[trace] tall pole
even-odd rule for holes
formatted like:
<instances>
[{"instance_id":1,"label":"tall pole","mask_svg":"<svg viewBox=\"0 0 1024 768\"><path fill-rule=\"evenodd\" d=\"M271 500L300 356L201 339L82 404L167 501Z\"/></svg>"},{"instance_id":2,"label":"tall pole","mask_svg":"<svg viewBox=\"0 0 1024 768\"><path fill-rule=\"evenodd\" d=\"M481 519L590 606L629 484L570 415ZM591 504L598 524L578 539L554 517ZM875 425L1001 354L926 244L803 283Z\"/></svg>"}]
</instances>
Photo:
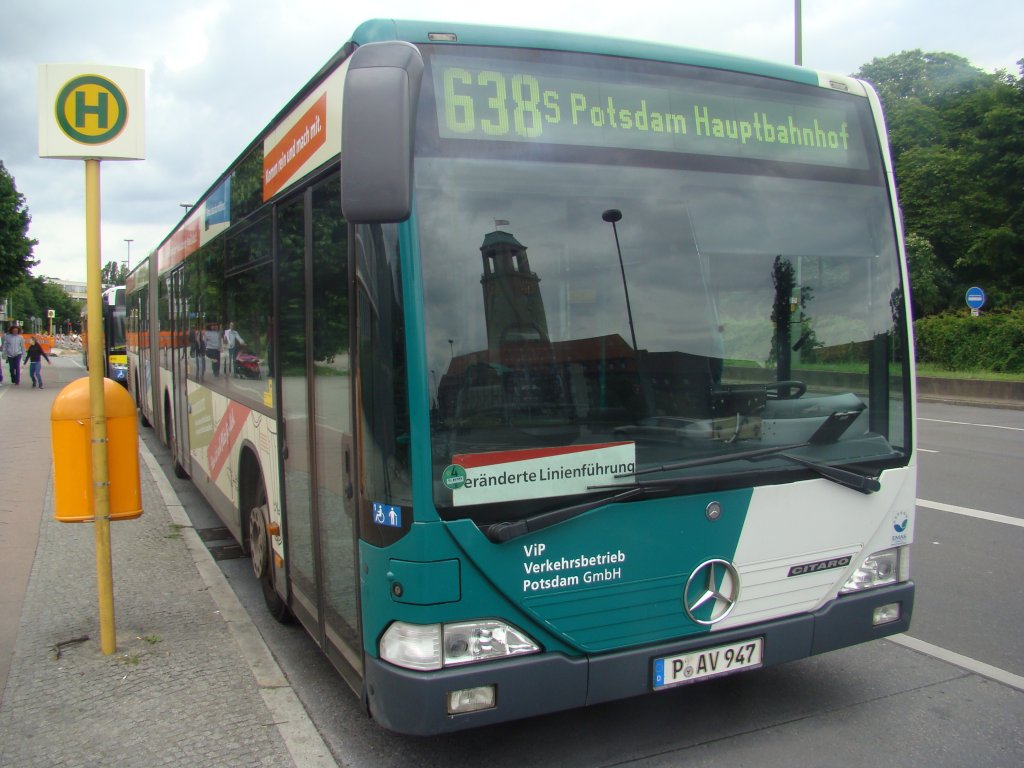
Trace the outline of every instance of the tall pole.
<instances>
[{"instance_id":1,"label":"tall pole","mask_svg":"<svg viewBox=\"0 0 1024 768\"><path fill-rule=\"evenodd\" d=\"M795 0L794 15L794 63L799 66L802 65L802 0Z\"/></svg>"},{"instance_id":2,"label":"tall pole","mask_svg":"<svg viewBox=\"0 0 1024 768\"><path fill-rule=\"evenodd\" d=\"M627 309L627 313L633 348L638 354L638 348L633 319L627 282L625 274L621 250L617 233L617 222L622 219L622 213L617 209L610 209L603 212L602 217L603 220L612 224L617 253L620 267Z\"/></svg>"},{"instance_id":3,"label":"tall pole","mask_svg":"<svg viewBox=\"0 0 1024 768\"><path fill-rule=\"evenodd\" d=\"M127 245L127 252L126 256L125 265L126 270L130 270L130 249L133 239L125 238L124 241Z\"/></svg>"},{"instance_id":4,"label":"tall pole","mask_svg":"<svg viewBox=\"0 0 1024 768\"><path fill-rule=\"evenodd\" d=\"M104 655L111 655L116 651L110 531L110 506L104 383L104 353L105 343L102 319L101 294L100 201L100 161L96 159L85 159L86 181L87 310L87 323L89 330L88 354L91 431L91 449L97 579L100 626L100 646Z\"/></svg>"}]
</instances>

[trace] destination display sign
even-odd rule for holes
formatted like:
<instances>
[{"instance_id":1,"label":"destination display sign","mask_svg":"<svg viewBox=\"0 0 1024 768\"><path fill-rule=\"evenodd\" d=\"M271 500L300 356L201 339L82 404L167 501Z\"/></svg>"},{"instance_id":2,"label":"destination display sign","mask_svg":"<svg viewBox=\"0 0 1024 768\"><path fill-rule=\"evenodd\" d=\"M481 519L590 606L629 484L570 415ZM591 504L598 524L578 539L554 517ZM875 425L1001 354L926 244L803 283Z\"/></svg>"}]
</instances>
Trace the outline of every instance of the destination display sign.
<instances>
[{"instance_id":1,"label":"destination display sign","mask_svg":"<svg viewBox=\"0 0 1024 768\"><path fill-rule=\"evenodd\" d=\"M806 97L776 89L761 90L686 77L638 76L632 83L602 79L600 70L588 71L553 64L488 60L435 55L432 67L439 135L446 139L523 142L690 153L866 169L868 161L856 108L857 97L850 97L845 105L828 91Z\"/></svg>"}]
</instances>

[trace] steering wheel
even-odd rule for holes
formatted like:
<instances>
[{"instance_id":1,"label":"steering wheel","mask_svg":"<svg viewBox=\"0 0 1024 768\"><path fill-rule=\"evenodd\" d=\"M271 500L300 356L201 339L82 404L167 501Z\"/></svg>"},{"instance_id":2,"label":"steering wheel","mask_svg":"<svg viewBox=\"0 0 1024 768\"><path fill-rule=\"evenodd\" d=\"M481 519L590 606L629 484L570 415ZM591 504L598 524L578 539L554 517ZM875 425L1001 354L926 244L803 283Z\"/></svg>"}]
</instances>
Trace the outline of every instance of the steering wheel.
<instances>
[{"instance_id":1,"label":"steering wheel","mask_svg":"<svg viewBox=\"0 0 1024 768\"><path fill-rule=\"evenodd\" d=\"M766 391L776 390L776 399L795 399L801 397L807 391L807 384L798 380L783 380L764 384ZM787 393L783 397L783 392Z\"/></svg>"}]
</instances>

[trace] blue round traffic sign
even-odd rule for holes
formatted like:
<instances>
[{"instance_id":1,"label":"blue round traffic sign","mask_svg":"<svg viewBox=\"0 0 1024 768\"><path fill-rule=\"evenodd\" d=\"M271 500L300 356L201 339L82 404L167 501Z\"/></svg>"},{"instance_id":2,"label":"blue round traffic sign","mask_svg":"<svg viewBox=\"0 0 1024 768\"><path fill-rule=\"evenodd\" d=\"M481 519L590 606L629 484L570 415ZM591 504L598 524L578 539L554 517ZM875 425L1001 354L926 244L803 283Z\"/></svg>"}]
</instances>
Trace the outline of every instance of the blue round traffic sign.
<instances>
[{"instance_id":1,"label":"blue round traffic sign","mask_svg":"<svg viewBox=\"0 0 1024 768\"><path fill-rule=\"evenodd\" d=\"M984 291L979 287L970 287L966 293L966 304L972 309L979 309L984 305L986 298Z\"/></svg>"}]
</instances>

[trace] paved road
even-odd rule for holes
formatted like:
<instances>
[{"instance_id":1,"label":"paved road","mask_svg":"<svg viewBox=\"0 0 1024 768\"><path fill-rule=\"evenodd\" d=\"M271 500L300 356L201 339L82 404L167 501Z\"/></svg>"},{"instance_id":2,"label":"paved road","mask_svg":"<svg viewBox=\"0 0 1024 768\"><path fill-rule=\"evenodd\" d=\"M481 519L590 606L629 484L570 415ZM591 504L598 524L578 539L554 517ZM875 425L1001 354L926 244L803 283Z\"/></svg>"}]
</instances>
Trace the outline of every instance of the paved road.
<instances>
[{"instance_id":1,"label":"paved road","mask_svg":"<svg viewBox=\"0 0 1024 768\"><path fill-rule=\"evenodd\" d=\"M923 404L919 410L919 505L912 568L918 584L917 607L910 635L1024 677L1024 648L1018 639L1024 624L1024 593L1019 589L1024 572L1024 411L957 407Z\"/></svg>"}]
</instances>

